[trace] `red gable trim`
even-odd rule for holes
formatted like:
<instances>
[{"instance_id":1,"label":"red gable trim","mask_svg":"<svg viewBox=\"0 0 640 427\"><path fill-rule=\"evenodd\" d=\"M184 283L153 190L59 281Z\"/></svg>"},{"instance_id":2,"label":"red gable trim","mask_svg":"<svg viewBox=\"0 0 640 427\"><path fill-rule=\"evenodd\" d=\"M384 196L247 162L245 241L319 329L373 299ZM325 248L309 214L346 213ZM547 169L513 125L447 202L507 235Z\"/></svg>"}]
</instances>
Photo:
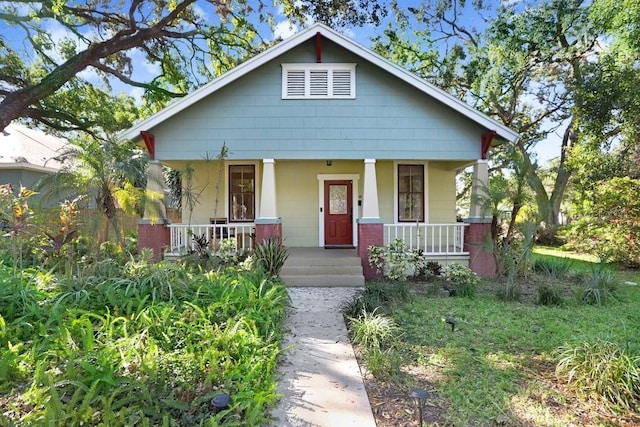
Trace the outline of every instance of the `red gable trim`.
<instances>
[{"instance_id":1,"label":"red gable trim","mask_svg":"<svg viewBox=\"0 0 640 427\"><path fill-rule=\"evenodd\" d=\"M491 130L481 135L481 159L486 160L488 152L489 149L491 145L496 132L495 130Z\"/></svg>"},{"instance_id":2,"label":"red gable trim","mask_svg":"<svg viewBox=\"0 0 640 427\"><path fill-rule=\"evenodd\" d=\"M316 62L321 64L322 60L322 36L320 32L316 32Z\"/></svg>"},{"instance_id":3,"label":"red gable trim","mask_svg":"<svg viewBox=\"0 0 640 427\"><path fill-rule=\"evenodd\" d=\"M155 160L155 136L149 132L147 131L141 131L140 134L142 137L149 154L151 160Z\"/></svg>"}]
</instances>

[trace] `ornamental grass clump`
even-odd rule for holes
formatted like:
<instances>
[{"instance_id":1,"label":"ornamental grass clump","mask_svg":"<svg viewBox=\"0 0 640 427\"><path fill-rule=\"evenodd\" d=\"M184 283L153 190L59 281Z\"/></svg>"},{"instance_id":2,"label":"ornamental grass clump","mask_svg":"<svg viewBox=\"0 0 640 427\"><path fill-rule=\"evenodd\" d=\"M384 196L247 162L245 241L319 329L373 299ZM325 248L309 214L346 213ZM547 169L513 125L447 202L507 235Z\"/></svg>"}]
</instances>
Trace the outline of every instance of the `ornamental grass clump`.
<instances>
[{"instance_id":1,"label":"ornamental grass clump","mask_svg":"<svg viewBox=\"0 0 640 427\"><path fill-rule=\"evenodd\" d=\"M559 361L556 367L556 373L579 393L585 396L590 396L595 393L612 410L637 410L640 406L640 355L631 353L628 349L611 342L598 340L593 343L586 342L574 347L566 347L559 350Z\"/></svg>"}]
</instances>

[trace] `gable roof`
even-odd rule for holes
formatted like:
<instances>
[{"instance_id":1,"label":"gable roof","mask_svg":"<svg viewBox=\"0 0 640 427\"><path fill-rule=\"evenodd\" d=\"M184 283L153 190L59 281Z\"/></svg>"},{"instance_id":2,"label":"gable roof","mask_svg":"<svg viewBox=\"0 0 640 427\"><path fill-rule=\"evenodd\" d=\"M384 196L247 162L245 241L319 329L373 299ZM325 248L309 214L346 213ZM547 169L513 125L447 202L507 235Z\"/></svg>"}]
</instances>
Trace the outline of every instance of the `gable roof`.
<instances>
[{"instance_id":1,"label":"gable roof","mask_svg":"<svg viewBox=\"0 0 640 427\"><path fill-rule=\"evenodd\" d=\"M270 61L305 42L318 33L324 37L356 55L373 64L458 112L488 130L496 131L496 136L510 142L514 142L519 138L519 134L493 119L454 97L443 90L350 39L321 23L316 23L310 27L290 37L241 64L186 96L172 103L157 113L136 124L121 134L122 139L140 140L140 131L147 131L204 98Z\"/></svg>"},{"instance_id":2,"label":"gable roof","mask_svg":"<svg viewBox=\"0 0 640 427\"><path fill-rule=\"evenodd\" d=\"M3 148L0 154L0 169L26 169L44 172L54 172L59 170L62 164L54 159L68 143L66 140L35 130L13 123L7 126L0 134L0 144Z\"/></svg>"}]
</instances>

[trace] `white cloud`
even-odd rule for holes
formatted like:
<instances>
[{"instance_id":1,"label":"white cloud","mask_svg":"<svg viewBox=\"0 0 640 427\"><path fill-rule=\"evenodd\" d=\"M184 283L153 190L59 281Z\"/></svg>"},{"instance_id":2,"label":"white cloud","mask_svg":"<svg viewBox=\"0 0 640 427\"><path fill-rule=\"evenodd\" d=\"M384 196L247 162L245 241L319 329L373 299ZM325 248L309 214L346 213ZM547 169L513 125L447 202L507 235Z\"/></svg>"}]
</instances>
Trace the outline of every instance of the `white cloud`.
<instances>
[{"instance_id":1,"label":"white cloud","mask_svg":"<svg viewBox=\"0 0 640 427\"><path fill-rule=\"evenodd\" d=\"M274 32L274 39L279 39L277 38L285 39L297 33L299 30L297 26L288 21L282 21L275 25Z\"/></svg>"}]
</instances>

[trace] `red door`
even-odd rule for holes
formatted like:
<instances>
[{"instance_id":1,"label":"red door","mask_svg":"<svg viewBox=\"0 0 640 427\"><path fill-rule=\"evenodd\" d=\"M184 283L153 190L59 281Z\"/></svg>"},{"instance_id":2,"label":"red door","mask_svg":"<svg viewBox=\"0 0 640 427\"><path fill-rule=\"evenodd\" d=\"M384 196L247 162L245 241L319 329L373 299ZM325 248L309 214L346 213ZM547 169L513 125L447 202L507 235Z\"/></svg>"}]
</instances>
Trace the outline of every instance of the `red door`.
<instances>
[{"instance_id":1,"label":"red door","mask_svg":"<svg viewBox=\"0 0 640 427\"><path fill-rule=\"evenodd\" d=\"M325 246L353 246L352 230L352 181L346 180L338 181L325 181L324 188L324 222Z\"/></svg>"}]
</instances>

